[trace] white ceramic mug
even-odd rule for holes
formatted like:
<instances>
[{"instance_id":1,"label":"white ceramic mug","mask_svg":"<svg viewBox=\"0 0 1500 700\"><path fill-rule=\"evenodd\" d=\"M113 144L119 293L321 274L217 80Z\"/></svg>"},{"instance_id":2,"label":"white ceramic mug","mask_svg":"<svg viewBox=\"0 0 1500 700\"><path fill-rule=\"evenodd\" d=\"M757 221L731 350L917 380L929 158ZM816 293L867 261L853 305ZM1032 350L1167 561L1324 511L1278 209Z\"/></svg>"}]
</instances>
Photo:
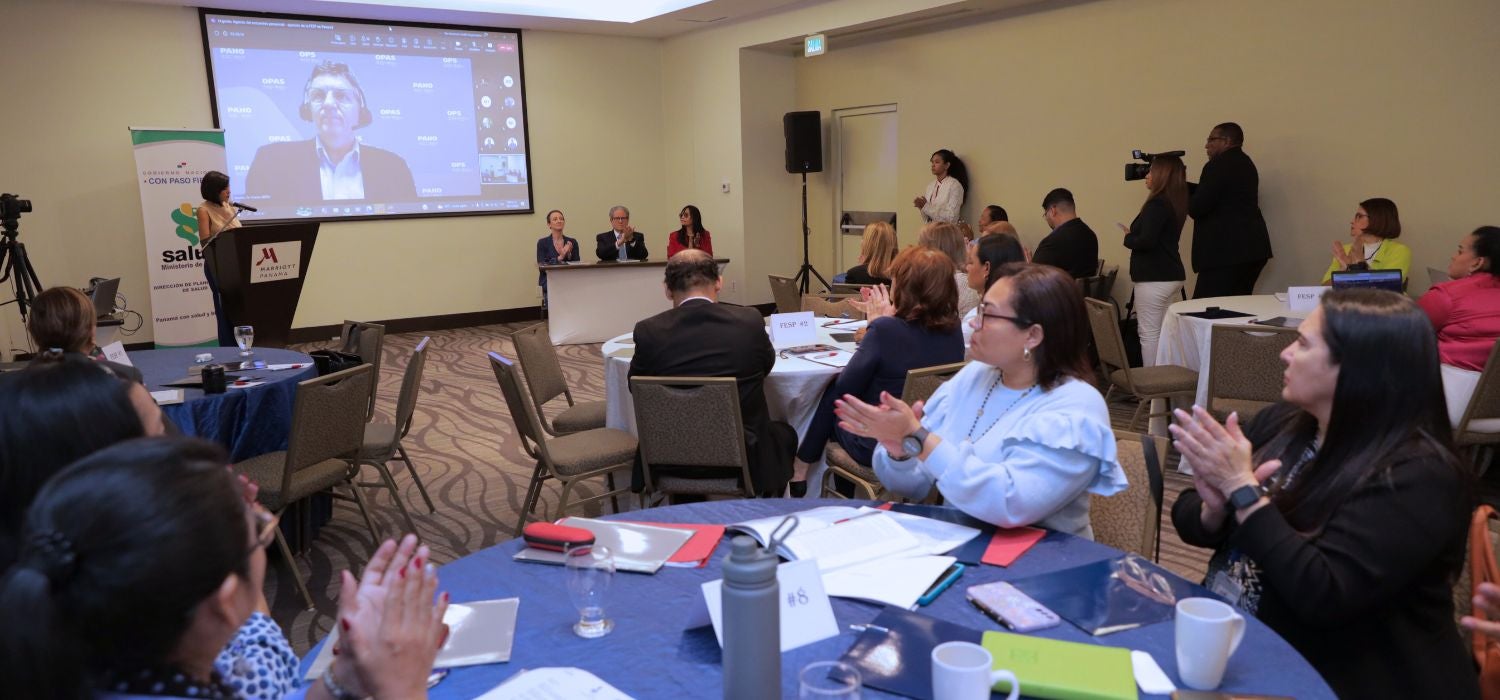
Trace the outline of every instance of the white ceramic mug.
<instances>
[{"instance_id":1,"label":"white ceramic mug","mask_svg":"<svg viewBox=\"0 0 1500 700\"><path fill-rule=\"evenodd\" d=\"M1212 690L1218 688L1223 678L1229 657L1236 651L1244 636L1246 625L1244 617L1228 604L1208 598L1187 598L1176 602L1175 645L1179 677L1184 685L1197 690Z\"/></svg>"},{"instance_id":2,"label":"white ceramic mug","mask_svg":"<svg viewBox=\"0 0 1500 700\"><path fill-rule=\"evenodd\" d=\"M992 670L993 658L990 652L978 644L957 641L940 644L931 652L933 691L934 700L987 700L990 696L992 686L1003 680L1009 682L1010 690L1006 700L1017 700L1020 694L1018 681L1015 675L1007 670Z\"/></svg>"}]
</instances>

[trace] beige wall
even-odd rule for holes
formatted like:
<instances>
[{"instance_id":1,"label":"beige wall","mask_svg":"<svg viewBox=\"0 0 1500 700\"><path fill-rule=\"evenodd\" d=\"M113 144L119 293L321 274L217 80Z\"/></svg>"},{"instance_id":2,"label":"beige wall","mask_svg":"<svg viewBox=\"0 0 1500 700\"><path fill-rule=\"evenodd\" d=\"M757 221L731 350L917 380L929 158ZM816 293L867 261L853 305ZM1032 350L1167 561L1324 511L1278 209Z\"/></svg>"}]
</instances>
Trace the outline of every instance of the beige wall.
<instances>
[{"instance_id":1,"label":"beige wall","mask_svg":"<svg viewBox=\"0 0 1500 700\"><path fill-rule=\"evenodd\" d=\"M1192 180L1205 162L1202 143L1212 124L1232 120L1241 123L1261 176L1261 203L1272 233L1276 256L1260 279L1260 291L1280 290L1293 283L1317 283L1329 262L1331 241L1345 238L1357 201L1374 196L1391 197L1401 209L1405 242L1413 248L1413 292L1426 289L1426 266L1444 267L1458 239L1480 224L1500 222L1499 132L1492 125L1500 109L1500 45L1492 32L1500 23L1500 4L1489 0L1454 0L1442 3L1278 0L1248 3L1183 0L1109 0L1022 15L965 28L847 49L834 43L826 56L797 62L798 109L822 109L890 102L900 104L901 217L914 213L909 202L929 180L927 157L935 148L950 147L966 160L973 179L965 212L972 221L985 202L1005 205L1026 241L1033 244L1046 233L1039 202L1051 186L1072 188L1082 216L1100 236L1102 257L1129 266L1115 222L1129 223L1144 196L1143 183L1123 183L1121 171L1131 149L1185 149ZM831 214L823 215L816 231L826 252ZM821 187L816 207L830 212L828 190ZM1181 249L1186 262L1191 246L1186 232ZM1123 281L1115 293L1129 296Z\"/></svg>"},{"instance_id":2,"label":"beige wall","mask_svg":"<svg viewBox=\"0 0 1500 700\"><path fill-rule=\"evenodd\" d=\"M327 224L322 227L294 327L336 324L345 318L402 318L532 306L538 304L533 243L546 232L541 212L560 207L588 256L592 250L592 234L608 229L607 207L619 202L631 207L636 226L650 233L650 246L665 250L665 230L676 225L676 209L663 211L660 43L650 40L529 31L524 34L536 214ZM0 63L11 77L0 103L0 162L5 163L1 189L31 198L37 211L22 218L21 234L44 284L82 284L92 275L119 276L131 307L150 317L140 209L127 126L206 127L212 124L197 14L195 9L130 3L68 0L10 0L0 5L0 26L15 28L0 43ZM0 351L27 344L13 306L0 307ZM150 323L126 342L151 340Z\"/></svg>"}]
</instances>

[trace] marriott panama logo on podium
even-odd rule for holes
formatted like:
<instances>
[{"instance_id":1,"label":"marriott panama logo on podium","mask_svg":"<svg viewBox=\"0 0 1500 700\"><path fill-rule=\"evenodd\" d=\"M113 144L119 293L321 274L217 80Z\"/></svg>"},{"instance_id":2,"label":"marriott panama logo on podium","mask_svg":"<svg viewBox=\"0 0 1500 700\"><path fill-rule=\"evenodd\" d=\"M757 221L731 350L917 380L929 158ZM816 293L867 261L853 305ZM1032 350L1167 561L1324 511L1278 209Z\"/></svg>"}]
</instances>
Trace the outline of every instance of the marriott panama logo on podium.
<instances>
[{"instance_id":1,"label":"marriott panama logo on podium","mask_svg":"<svg viewBox=\"0 0 1500 700\"><path fill-rule=\"evenodd\" d=\"M300 274L300 241L286 241L267 244L259 244L252 247L250 274L250 284L298 278Z\"/></svg>"}]
</instances>

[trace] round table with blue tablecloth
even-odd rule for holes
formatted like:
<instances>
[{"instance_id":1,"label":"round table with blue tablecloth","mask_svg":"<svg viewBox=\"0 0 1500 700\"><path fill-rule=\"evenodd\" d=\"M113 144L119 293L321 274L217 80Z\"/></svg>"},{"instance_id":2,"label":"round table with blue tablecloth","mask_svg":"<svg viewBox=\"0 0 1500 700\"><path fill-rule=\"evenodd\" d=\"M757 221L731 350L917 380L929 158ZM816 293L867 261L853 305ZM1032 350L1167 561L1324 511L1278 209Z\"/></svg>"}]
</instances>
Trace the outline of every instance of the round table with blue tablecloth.
<instances>
[{"instance_id":1,"label":"round table with blue tablecloth","mask_svg":"<svg viewBox=\"0 0 1500 700\"><path fill-rule=\"evenodd\" d=\"M226 370L230 374L265 383L243 388L229 388L224 394L205 394L200 388L184 388L182 403L161 406L164 413L185 434L215 441L227 448L234 462L270 452L287 449L297 383L315 377L317 373L309 355L285 349L258 348L251 359L271 365L302 364L299 368L281 369ZM242 360L236 347L182 347L130 352L129 359L142 372L147 388L153 392L174 389L163 384L185 378L196 364L195 355L211 352L215 363L235 366Z\"/></svg>"},{"instance_id":2,"label":"round table with blue tablecloth","mask_svg":"<svg viewBox=\"0 0 1500 700\"><path fill-rule=\"evenodd\" d=\"M511 560L523 544L519 539L494 546L441 567L440 586L456 603L519 596L520 602L513 651L508 663L457 668L428 693L434 698L469 698L479 696L521 670L546 666L580 666L634 698L718 697L722 691L721 653L711 627L685 629L693 609L703 605L700 584L722 578L721 564L729 549L726 537L704 568L664 568L653 575L617 573L606 599L607 616L615 622L614 632L604 638L585 641L570 631L578 616L567 595L564 568ZM1036 575L1120 556L1118 550L1073 536L1052 532L1008 568L984 565L969 569L959 582L920 612L982 631L1000 627L967 602L962 590L974 584ZM1334 698L1333 692L1299 653L1266 626L1251 617L1239 650L1231 657L1221 690L1308 698ZM763 499L707 502L651 509L607 517L649 522L726 524L829 505L860 505L859 501L829 501L794 499ZM879 605L833 597L832 604L841 634L782 654L781 697L798 697L797 671L810 662L839 659L859 635L847 626L870 622L883 610ZM1036 633L1041 636L1148 651L1177 683L1173 622L1169 621L1095 638L1068 623ZM863 697L894 697L867 687ZM317 654L315 649L304 661L304 667Z\"/></svg>"}]
</instances>

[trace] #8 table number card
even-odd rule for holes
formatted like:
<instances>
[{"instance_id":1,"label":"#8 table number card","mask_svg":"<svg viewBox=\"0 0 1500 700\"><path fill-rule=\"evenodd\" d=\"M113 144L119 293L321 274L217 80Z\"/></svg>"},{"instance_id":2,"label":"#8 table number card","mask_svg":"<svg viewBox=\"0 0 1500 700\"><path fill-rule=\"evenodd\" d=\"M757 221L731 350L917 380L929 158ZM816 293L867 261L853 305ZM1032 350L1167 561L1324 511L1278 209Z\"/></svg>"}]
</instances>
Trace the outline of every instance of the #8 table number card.
<instances>
[{"instance_id":1,"label":"#8 table number card","mask_svg":"<svg viewBox=\"0 0 1500 700\"><path fill-rule=\"evenodd\" d=\"M806 559L780 564L777 571L777 577L780 601L780 644L782 653L839 634L829 598L824 590L820 570L815 559ZM723 643L722 614L722 579L701 584L707 612L721 647Z\"/></svg>"},{"instance_id":2,"label":"#8 table number card","mask_svg":"<svg viewBox=\"0 0 1500 700\"><path fill-rule=\"evenodd\" d=\"M812 345L818 342L817 331L813 312L797 312L799 313L772 314L769 318L769 327L770 337L773 347L777 349L806 345Z\"/></svg>"},{"instance_id":3,"label":"#8 table number card","mask_svg":"<svg viewBox=\"0 0 1500 700\"><path fill-rule=\"evenodd\" d=\"M1288 288L1287 301L1289 312L1310 312L1319 305L1321 296L1330 288L1323 286L1294 286Z\"/></svg>"}]
</instances>

